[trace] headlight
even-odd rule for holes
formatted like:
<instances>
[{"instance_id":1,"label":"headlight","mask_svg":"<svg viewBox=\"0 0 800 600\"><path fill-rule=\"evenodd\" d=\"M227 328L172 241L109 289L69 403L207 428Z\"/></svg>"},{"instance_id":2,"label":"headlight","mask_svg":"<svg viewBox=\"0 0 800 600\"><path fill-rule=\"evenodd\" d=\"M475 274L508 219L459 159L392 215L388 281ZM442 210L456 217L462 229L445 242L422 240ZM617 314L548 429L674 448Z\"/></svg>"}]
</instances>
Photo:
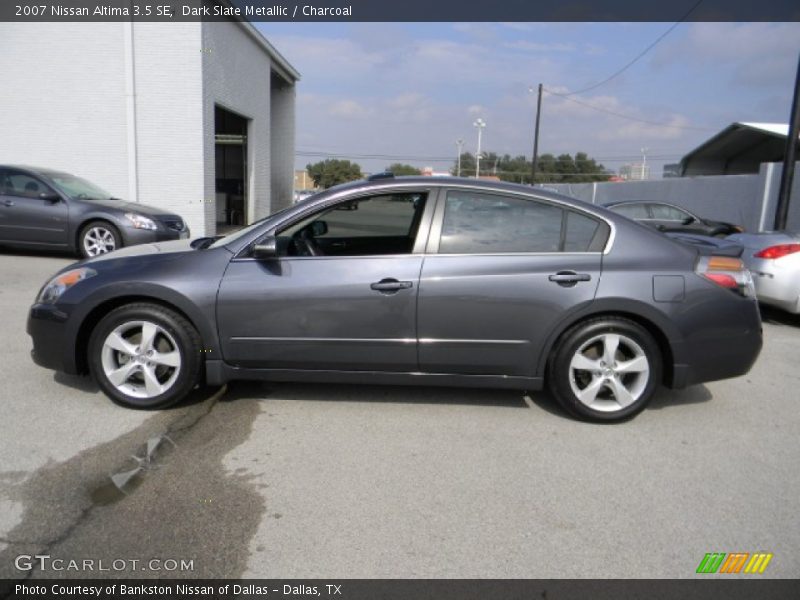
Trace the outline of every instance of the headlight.
<instances>
[{"instance_id":1,"label":"headlight","mask_svg":"<svg viewBox=\"0 0 800 600\"><path fill-rule=\"evenodd\" d=\"M156 230L157 226L155 222L151 219L145 216L134 213L126 213L125 216L132 224L134 228L141 229L152 230Z\"/></svg>"},{"instance_id":2,"label":"headlight","mask_svg":"<svg viewBox=\"0 0 800 600\"><path fill-rule=\"evenodd\" d=\"M37 298L37 303L52 304L68 289L83 280L96 275L96 271L90 268L83 267L71 270L60 274L49 281L41 290Z\"/></svg>"}]
</instances>

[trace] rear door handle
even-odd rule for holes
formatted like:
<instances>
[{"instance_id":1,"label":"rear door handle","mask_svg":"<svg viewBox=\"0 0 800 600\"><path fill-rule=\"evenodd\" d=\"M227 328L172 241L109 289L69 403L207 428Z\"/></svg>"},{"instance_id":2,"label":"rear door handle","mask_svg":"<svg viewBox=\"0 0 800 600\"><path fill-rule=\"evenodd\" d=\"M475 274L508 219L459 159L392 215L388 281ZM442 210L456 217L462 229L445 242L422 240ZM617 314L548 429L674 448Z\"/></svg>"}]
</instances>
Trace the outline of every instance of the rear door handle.
<instances>
[{"instance_id":1,"label":"rear door handle","mask_svg":"<svg viewBox=\"0 0 800 600\"><path fill-rule=\"evenodd\" d=\"M549 276L549 280L563 286L568 287L574 286L576 283L591 280L590 274L582 273L577 273L573 271L562 271Z\"/></svg>"},{"instance_id":2,"label":"rear door handle","mask_svg":"<svg viewBox=\"0 0 800 600\"><path fill-rule=\"evenodd\" d=\"M411 281L400 281L391 278L387 278L377 282L373 283L369 286L372 290L384 293L394 293L402 289L408 289L412 288L413 284Z\"/></svg>"}]
</instances>

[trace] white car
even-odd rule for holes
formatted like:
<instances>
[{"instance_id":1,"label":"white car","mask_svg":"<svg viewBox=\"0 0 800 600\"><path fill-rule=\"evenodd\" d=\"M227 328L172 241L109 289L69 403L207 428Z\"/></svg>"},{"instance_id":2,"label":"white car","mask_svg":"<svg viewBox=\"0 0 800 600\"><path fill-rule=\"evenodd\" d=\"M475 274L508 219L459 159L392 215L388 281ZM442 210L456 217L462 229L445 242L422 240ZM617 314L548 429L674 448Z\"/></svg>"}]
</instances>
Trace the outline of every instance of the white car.
<instances>
[{"instance_id":1,"label":"white car","mask_svg":"<svg viewBox=\"0 0 800 600\"><path fill-rule=\"evenodd\" d=\"M780 308L794 314L800 314L800 234L784 232L766 232L764 233L744 233L728 236L725 240L737 242L745 247L741 258L752 273L758 299L762 303Z\"/></svg>"}]
</instances>

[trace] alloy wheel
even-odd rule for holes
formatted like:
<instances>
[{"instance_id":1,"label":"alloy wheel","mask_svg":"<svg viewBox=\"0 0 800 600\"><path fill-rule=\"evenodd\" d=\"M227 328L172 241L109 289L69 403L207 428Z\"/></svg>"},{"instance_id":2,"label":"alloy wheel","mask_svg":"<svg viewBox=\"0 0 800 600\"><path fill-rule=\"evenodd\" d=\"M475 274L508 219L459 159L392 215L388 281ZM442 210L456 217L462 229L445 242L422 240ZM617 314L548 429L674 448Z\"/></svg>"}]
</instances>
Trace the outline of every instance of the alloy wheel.
<instances>
[{"instance_id":1,"label":"alloy wheel","mask_svg":"<svg viewBox=\"0 0 800 600\"><path fill-rule=\"evenodd\" d=\"M112 385L123 394L137 398L153 398L168 392L178 379L183 361L178 345L172 335L162 327L150 321L128 321L118 326L110 332L103 342L101 354L101 363L105 376Z\"/></svg>"},{"instance_id":2,"label":"alloy wheel","mask_svg":"<svg viewBox=\"0 0 800 600\"><path fill-rule=\"evenodd\" d=\"M587 340L575 352L569 364L569 381L573 392L581 404L596 411L609 413L622 410L634 403L641 397L648 385L650 374L650 364L643 348L635 341L628 336L617 333L603 333Z\"/></svg>"},{"instance_id":3,"label":"alloy wheel","mask_svg":"<svg viewBox=\"0 0 800 600\"><path fill-rule=\"evenodd\" d=\"M83 237L83 246L88 256L95 256L112 251L116 249L116 241L113 233L107 228L100 226L94 226L87 230Z\"/></svg>"}]
</instances>

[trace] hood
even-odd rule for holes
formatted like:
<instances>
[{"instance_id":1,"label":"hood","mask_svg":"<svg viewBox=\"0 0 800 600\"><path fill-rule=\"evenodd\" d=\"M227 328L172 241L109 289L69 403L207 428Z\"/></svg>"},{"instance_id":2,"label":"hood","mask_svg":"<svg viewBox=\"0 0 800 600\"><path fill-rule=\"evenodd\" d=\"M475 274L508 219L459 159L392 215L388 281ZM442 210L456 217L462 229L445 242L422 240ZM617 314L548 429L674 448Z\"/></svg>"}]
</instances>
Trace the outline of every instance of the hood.
<instances>
[{"instance_id":1,"label":"hood","mask_svg":"<svg viewBox=\"0 0 800 600\"><path fill-rule=\"evenodd\" d=\"M97 256L83 261L82 264L87 265L109 260L134 257L147 255L188 252L195 252L196 250L191 247L191 239L141 244L122 248L113 252Z\"/></svg>"},{"instance_id":2,"label":"hood","mask_svg":"<svg viewBox=\"0 0 800 600\"><path fill-rule=\"evenodd\" d=\"M92 206L96 206L101 207L120 210L126 212L133 212L150 217L156 217L171 216L180 218L179 215L157 208L143 204L121 200L109 200L80 200Z\"/></svg>"}]
</instances>

